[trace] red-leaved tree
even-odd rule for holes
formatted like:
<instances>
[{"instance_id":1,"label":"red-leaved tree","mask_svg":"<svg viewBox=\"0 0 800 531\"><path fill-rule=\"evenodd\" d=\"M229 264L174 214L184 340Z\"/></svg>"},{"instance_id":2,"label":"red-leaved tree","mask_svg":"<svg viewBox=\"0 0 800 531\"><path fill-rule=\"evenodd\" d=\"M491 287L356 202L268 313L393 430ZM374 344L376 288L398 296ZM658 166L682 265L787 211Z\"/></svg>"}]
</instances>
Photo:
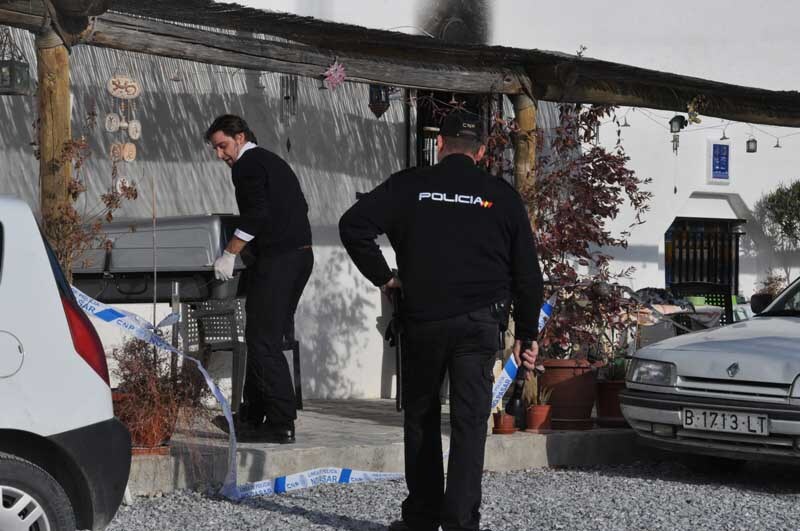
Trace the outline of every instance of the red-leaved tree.
<instances>
[{"instance_id":1,"label":"red-leaved tree","mask_svg":"<svg viewBox=\"0 0 800 531\"><path fill-rule=\"evenodd\" d=\"M629 230L613 235L607 224L616 218L626 203L633 210L634 221L628 228L641 224L652 194L641 188L651 180L639 178L627 165L629 159L622 146L618 129L616 146L609 149L599 143L597 137L600 124L605 121L616 121L615 108L607 105L587 106L563 103L560 107L560 123L550 138L549 155L538 157L535 180L520 191L529 208L537 242L540 263L548 285L546 296L558 291L558 302L552 320L540 340L543 351L548 357L568 357L584 355L591 349L603 350L599 355L608 354L632 323L632 315L628 312L629 302L618 290L596 290L597 282L610 283L632 274L633 268L612 272L611 266L613 249L626 249Z\"/></svg>"}]
</instances>

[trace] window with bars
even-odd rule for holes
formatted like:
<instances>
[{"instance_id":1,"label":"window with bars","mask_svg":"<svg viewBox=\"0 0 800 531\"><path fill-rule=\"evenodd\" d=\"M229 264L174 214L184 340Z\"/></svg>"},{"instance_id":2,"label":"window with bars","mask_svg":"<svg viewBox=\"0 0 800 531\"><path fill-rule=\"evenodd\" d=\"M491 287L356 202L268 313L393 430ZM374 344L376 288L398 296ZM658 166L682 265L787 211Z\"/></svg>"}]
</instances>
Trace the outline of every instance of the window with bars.
<instances>
[{"instance_id":1,"label":"window with bars","mask_svg":"<svg viewBox=\"0 0 800 531\"><path fill-rule=\"evenodd\" d=\"M705 282L730 286L731 294L737 294L739 286L739 246L740 238L745 233L741 231L742 220L711 220L688 218L677 218L665 234L665 278L667 286L689 282Z\"/></svg>"}]
</instances>

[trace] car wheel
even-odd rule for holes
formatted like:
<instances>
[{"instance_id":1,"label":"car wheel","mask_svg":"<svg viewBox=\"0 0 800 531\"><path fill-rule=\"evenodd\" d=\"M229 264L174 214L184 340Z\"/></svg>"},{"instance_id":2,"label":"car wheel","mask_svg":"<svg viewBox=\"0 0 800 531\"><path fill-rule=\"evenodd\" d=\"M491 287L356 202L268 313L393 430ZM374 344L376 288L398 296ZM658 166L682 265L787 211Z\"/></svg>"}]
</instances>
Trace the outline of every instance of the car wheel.
<instances>
[{"instance_id":1,"label":"car wheel","mask_svg":"<svg viewBox=\"0 0 800 531\"><path fill-rule=\"evenodd\" d=\"M76 527L74 513L68 497L59 483L43 469L26 460L6 454L0 454L0 528L4 531L74 531Z\"/></svg>"}]
</instances>

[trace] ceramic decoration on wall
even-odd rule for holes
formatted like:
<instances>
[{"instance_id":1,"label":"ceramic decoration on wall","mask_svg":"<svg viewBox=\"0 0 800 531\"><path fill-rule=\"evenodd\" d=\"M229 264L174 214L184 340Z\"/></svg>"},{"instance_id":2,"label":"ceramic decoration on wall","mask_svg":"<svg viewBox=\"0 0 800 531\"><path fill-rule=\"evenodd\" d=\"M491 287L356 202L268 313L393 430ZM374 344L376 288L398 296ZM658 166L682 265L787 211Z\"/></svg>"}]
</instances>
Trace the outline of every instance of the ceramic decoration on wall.
<instances>
[{"instance_id":1,"label":"ceramic decoration on wall","mask_svg":"<svg viewBox=\"0 0 800 531\"><path fill-rule=\"evenodd\" d=\"M117 110L106 115L105 122L106 132L113 133L123 132L131 142L141 139L142 129L141 122L135 118L135 99L141 95L141 86L137 81L126 75L116 73L107 83L107 89L110 95L116 99ZM111 161L116 162L120 161L131 162L136 159L136 147L132 142L113 143L110 151Z\"/></svg>"}]
</instances>

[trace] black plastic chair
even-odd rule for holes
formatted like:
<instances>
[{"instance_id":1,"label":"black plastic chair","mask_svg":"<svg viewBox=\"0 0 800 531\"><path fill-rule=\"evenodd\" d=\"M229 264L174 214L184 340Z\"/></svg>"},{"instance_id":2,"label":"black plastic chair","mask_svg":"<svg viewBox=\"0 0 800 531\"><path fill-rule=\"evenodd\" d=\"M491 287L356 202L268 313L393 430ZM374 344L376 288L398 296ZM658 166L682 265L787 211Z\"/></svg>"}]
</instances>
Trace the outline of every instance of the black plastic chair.
<instances>
[{"instance_id":1,"label":"black plastic chair","mask_svg":"<svg viewBox=\"0 0 800 531\"><path fill-rule=\"evenodd\" d=\"M232 385L231 408L232 412L238 412L242 400L246 373L247 351L245 340L245 326L246 320L244 299L237 298L226 300L212 300L184 305L184 344L187 351L198 350L205 358L212 352L226 351L232 353ZM287 332L282 347L283 352L292 351L293 378L296 406L301 411L303 406L300 365L300 352L299 341L294 338L294 323Z\"/></svg>"}]
</instances>

